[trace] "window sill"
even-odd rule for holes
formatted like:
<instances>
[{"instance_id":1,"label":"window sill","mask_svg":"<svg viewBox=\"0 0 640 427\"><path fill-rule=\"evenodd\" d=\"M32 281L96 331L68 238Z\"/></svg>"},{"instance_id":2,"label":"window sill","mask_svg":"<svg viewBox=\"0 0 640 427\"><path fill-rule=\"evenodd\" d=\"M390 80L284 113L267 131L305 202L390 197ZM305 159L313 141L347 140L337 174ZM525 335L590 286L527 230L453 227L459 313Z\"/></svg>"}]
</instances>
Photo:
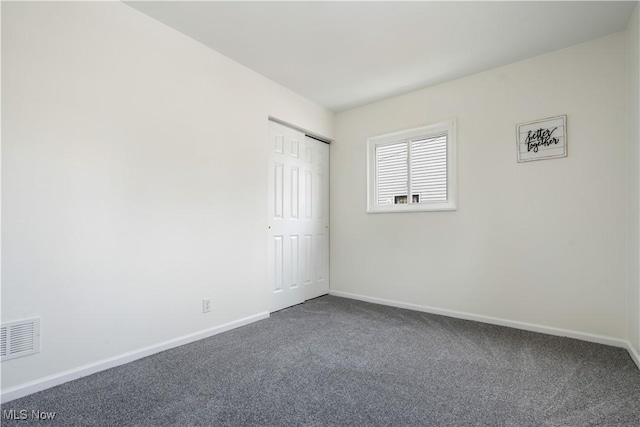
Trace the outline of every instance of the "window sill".
<instances>
[{"instance_id":1,"label":"window sill","mask_svg":"<svg viewBox=\"0 0 640 427\"><path fill-rule=\"evenodd\" d=\"M392 205L381 207L382 206L368 207L366 213L372 214L385 213L419 212L440 211L454 211L458 209L455 203L448 202L446 203L438 203L419 205Z\"/></svg>"}]
</instances>

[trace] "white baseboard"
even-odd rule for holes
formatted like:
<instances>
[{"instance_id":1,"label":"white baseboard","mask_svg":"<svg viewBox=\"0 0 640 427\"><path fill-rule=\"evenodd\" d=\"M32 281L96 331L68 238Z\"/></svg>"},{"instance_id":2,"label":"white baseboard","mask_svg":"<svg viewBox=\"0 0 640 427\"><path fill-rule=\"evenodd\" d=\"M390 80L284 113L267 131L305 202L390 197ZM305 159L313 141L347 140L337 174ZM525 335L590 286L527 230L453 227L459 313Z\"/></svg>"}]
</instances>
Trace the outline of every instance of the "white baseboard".
<instances>
[{"instance_id":1,"label":"white baseboard","mask_svg":"<svg viewBox=\"0 0 640 427\"><path fill-rule=\"evenodd\" d=\"M629 349L632 347L628 341L621 339L575 331L528 323L493 317L425 306L409 303L366 296L338 291L330 291L330 295L390 306L452 317L467 320L475 321L514 328L524 330L571 338L591 342ZM634 359L637 365L639 359Z\"/></svg>"},{"instance_id":2,"label":"white baseboard","mask_svg":"<svg viewBox=\"0 0 640 427\"><path fill-rule=\"evenodd\" d=\"M632 359L638 368L640 369L640 355L630 342L627 342L627 349Z\"/></svg>"},{"instance_id":3,"label":"white baseboard","mask_svg":"<svg viewBox=\"0 0 640 427\"><path fill-rule=\"evenodd\" d=\"M17 386L2 391L0 400L4 403L37 392L92 374L114 367L118 366L173 348L193 342L255 322L269 317L269 312L264 312L244 318L170 340L119 355L55 374Z\"/></svg>"}]
</instances>

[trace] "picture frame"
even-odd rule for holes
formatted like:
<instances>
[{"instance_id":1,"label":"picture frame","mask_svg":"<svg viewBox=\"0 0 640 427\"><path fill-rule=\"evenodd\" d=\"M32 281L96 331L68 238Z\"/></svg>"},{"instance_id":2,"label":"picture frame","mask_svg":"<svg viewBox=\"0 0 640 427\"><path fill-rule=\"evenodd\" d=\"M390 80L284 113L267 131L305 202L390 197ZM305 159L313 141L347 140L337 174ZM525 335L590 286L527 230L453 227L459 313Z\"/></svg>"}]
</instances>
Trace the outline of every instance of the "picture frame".
<instances>
[{"instance_id":1,"label":"picture frame","mask_svg":"<svg viewBox=\"0 0 640 427\"><path fill-rule=\"evenodd\" d=\"M517 161L518 163L564 157L568 156L567 147L567 115L557 116L523 123L516 125L517 137Z\"/></svg>"}]
</instances>

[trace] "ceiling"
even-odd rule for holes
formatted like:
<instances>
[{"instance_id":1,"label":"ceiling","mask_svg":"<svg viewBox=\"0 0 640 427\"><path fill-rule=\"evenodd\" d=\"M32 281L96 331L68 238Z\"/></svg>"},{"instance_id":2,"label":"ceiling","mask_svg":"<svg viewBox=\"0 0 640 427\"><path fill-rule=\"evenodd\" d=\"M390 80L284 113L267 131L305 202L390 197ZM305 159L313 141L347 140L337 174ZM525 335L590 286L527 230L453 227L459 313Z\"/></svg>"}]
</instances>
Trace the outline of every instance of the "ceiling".
<instances>
[{"instance_id":1,"label":"ceiling","mask_svg":"<svg viewBox=\"0 0 640 427\"><path fill-rule=\"evenodd\" d=\"M637 2L596 1L580 2L393 2L258 2L140 1L127 4L311 100L336 112L483 71L624 30Z\"/></svg>"}]
</instances>

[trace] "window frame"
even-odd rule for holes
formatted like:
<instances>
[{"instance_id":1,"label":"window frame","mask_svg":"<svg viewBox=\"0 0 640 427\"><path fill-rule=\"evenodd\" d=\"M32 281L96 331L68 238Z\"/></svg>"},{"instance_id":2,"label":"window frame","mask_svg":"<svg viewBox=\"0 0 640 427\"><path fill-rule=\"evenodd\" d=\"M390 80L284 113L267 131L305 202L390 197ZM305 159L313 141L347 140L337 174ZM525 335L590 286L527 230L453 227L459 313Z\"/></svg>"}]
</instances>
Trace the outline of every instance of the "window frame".
<instances>
[{"instance_id":1,"label":"window frame","mask_svg":"<svg viewBox=\"0 0 640 427\"><path fill-rule=\"evenodd\" d=\"M452 119L446 121L421 127L371 137L367 139L367 213L417 212L422 211L451 211L457 209L457 159L456 155L457 149L456 120ZM406 142L409 150L408 155L408 163L411 163L409 141L418 138L426 138L443 134L447 133L447 161L446 165L447 193L447 200L443 202L413 203L386 205L377 205L377 198L376 147L401 142ZM407 173L410 180L411 173L410 168Z\"/></svg>"}]
</instances>

